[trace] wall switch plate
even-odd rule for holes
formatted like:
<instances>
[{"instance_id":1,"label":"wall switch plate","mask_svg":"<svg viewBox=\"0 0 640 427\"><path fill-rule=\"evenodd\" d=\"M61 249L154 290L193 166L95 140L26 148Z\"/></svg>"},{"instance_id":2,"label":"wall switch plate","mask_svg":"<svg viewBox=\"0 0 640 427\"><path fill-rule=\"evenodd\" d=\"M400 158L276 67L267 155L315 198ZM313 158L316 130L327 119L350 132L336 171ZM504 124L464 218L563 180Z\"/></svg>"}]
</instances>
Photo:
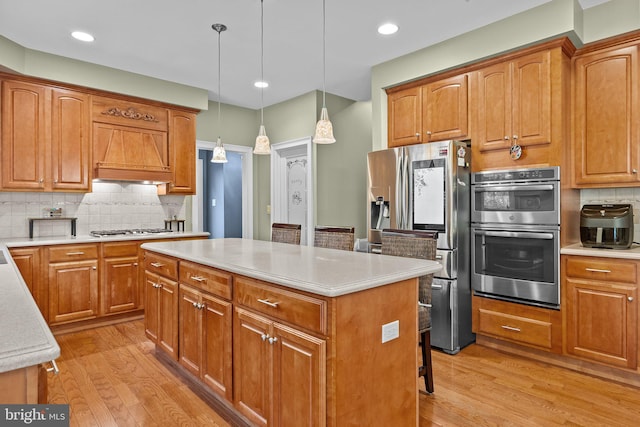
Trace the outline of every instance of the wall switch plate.
<instances>
[{"instance_id":1,"label":"wall switch plate","mask_svg":"<svg viewBox=\"0 0 640 427\"><path fill-rule=\"evenodd\" d=\"M216 207L216 200L214 197L211 201L211 205L212 207Z\"/></svg>"},{"instance_id":2,"label":"wall switch plate","mask_svg":"<svg viewBox=\"0 0 640 427\"><path fill-rule=\"evenodd\" d=\"M382 343L390 341L399 337L399 320L398 320L382 325Z\"/></svg>"}]
</instances>

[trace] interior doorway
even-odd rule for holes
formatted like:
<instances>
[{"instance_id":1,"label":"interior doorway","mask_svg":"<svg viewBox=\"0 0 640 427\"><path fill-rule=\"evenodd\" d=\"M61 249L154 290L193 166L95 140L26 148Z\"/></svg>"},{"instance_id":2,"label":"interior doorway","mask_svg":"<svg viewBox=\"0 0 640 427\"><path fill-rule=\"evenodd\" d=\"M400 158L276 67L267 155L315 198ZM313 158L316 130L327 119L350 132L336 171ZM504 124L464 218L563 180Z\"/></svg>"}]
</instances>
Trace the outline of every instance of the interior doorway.
<instances>
[{"instance_id":1,"label":"interior doorway","mask_svg":"<svg viewBox=\"0 0 640 427\"><path fill-rule=\"evenodd\" d=\"M192 199L192 226L194 231L205 231L210 233L209 238L228 238L233 237L253 239L253 180L252 173L253 169L251 147L229 145L225 145L228 162L223 164L210 162L215 142L197 141L196 173L197 177L196 193Z\"/></svg>"},{"instance_id":2,"label":"interior doorway","mask_svg":"<svg viewBox=\"0 0 640 427\"><path fill-rule=\"evenodd\" d=\"M313 190L314 186L313 177L312 140L310 136L299 139L280 143L272 144L271 149L271 223L279 222L301 224L301 245L313 244L314 204Z\"/></svg>"}]
</instances>

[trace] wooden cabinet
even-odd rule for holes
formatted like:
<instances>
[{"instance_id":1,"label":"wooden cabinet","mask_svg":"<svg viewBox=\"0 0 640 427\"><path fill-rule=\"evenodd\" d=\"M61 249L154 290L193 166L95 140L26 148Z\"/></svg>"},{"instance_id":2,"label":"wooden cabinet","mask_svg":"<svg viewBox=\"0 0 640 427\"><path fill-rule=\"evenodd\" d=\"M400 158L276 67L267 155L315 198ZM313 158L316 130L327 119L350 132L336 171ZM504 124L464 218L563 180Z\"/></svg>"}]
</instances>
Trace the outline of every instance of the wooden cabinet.
<instances>
[{"instance_id":1,"label":"wooden cabinet","mask_svg":"<svg viewBox=\"0 0 640 427\"><path fill-rule=\"evenodd\" d=\"M246 278L235 278L235 299L238 304L234 316L234 391L236 408L257 425L294 425L303 420L306 425L318 426L325 425L326 390L325 386L326 346L325 335L314 336L302 330L327 331L326 318L327 302L321 299L302 295ZM277 320L287 321L298 327L287 326ZM253 313L241 307L253 308L258 313Z\"/></svg>"},{"instance_id":2,"label":"wooden cabinet","mask_svg":"<svg viewBox=\"0 0 640 427\"><path fill-rule=\"evenodd\" d=\"M27 404L32 405L49 403L47 397L47 374L45 365L39 364L0 373L0 401L4 405L14 405L18 404L23 405Z\"/></svg>"},{"instance_id":3,"label":"wooden cabinet","mask_svg":"<svg viewBox=\"0 0 640 427\"><path fill-rule=\"evenodd\" d=\"M101 316L135 310L138 308L139 286L139 241L132 242L110 242L102 244L101 271L102 276L100 288L101 300Z\"/></svg>"},{"instance_id":4,"label":"wooden cabinet","mask_svg":"<svg viewBox=\"0 0 640 427\"><path fill-rule=\"evenodd\" d=\"M166 194L195 194L196 189L195 185L196 131L196 115L192 113L174 110L169 110L169 135L170 157L169 161L172 174L172 181L167 185Z\"/></svg>"},{"instance_id":5,"label":"wooden cabinet","mask_svg":"<svg viewBox=\"0 0 640 427\"><path fill-rule=\"evenodd\" d=\"M98 244L88 244L86 245L71 245L53 246L46 249L46 257L48 264L49 314L48 319L50 324L54 324L94 318L98 315Z\"/></svg>"},{"instance_id":6,"label":"wooden cabinet","mask_svg":"<svg viewBox=\"0 0 640 427\"><path fill-rule=\"evenodd\" d=\"M34 299L44 318L48 319L48 294L47 287L42 285L41 254L41 247L27 247L25 248L14 248L10 249L10 254Z\"/></svg>"},{"instance_id":7,"label":"wooden cabinet","mask_svg":"<svg viewBox=\"0 0 640 427\"><path fill-rule=\"evenodd\" d=\"M552 353L562 353L562 320L561 311L473 296L472 301L472 310L473 316L472 329L474 333L512 342Z\"/></svg>"},{"instance_id":8,"label":"wooden cabinet","mask_svg":"<svg viewBox=\"0 0 640 427\"><path fill-rule=\"evenodd\" d=\"M619 367L635 369L637 365L638 341L638 261L607 258L570 256L563 255L562 260L564 275L563 284L565 295L563 308L566 312L567 353L580 357Z\"/></svg>"},{"instance_id":9,"label":"wooden cabinet","mask_svg":"<svg viewBox=\"0 0 640 427\"><path fill-rule=\"evenodd\" d=\"M178 361L178 314L179 306L178 283L178 263L175 259L155 254L145 253L145 334L151 340L174 360Z\"/></svg>"},{"instance_id":10,"label":"wooden cabinet","mask_svg":"<svg viewBox=\"0 0 640 427\"><path fill-rule=\"evenodd\" d=\"M579 54L573 59L574 75L574 118L573 149L574 155L573 184L578 187L607 187L636 186L640 185L640 178L638 172L640 168L640 138L637 112L640 106L638 90L639 81L638 44L592 51L584 54Z\"/></svg>"},{"instance_id":11,"label":"wooden cabinet","mask_svg":"<svg viewBox=\"0 0 640 427\"><path fill-rule=\"evenodd\" d=\"M89 170L90 152L89 137L89 108L88 95L79 92L20 81L2 80L2 189L13 191L48 191L89 192L91 188L91 178Z\"/></svg>"},{"instance_id":12,"label":"wooden cabinet","mask_svg":"<svg viewBox=\"0 0 640 427\"><path fill-rule=\"evenodd\" d=\"M403 89L390 91L388 97L388 147L392 147L427 142L465 138L468 134L468 77L466 73L425 84L421 86L413 86Z\"/></svg>"}]
</instances>

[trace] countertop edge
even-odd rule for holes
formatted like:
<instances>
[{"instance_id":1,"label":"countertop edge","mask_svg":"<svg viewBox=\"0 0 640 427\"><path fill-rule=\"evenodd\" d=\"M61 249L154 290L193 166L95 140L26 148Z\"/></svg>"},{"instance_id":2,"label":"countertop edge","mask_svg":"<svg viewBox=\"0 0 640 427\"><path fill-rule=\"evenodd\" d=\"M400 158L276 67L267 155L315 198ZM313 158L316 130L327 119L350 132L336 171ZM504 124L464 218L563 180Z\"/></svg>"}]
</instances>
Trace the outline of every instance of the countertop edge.
<instances>
[{"instance_id":1,"label":"countertop edge","mask_svg":"<svg viewBox=\"0 0 640 427\"><path fill-rule=\"evenodd\" d=\"M208 237L210 233L206 232L192 232L194 231L178 232L177 231L164 233L148 234L121 235L101 237L96 237L88 235L74 236L43 237L31 238L4 239L0 240L0 243L5 245L9 248L29 247L38 246L45 246L67 244L112 242L121 241L131 241L169 239L179 239L183 237Z\"/></svg>"},{"instance_id":2,"label":"countertop edge","mask_svg":"<svg viewBox=\"0 0 640 427\"><path fill-rule=\"evenodd\" d=\"M598 257L624 259L640 260L640 245L634 245L629 249L614 249L592 248L584 247L580 242L560 248L560 255L572 255L583 256Z\"/></svg>"}]
</instances>

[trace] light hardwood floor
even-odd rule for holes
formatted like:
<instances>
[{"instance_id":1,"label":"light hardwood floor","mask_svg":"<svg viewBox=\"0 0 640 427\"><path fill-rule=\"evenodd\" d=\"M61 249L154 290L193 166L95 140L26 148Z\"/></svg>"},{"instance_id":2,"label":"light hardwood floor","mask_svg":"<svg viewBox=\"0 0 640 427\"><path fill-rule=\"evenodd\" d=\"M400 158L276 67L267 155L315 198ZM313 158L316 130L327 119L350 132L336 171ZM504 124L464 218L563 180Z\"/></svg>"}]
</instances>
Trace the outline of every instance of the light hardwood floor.
<instances>
[{"instance_id":1,"label":"light hardwood floor","mask_svg":"<svg viewBox=\"0 0 640 427\"><path fill-rule=\"evenodd\" d=\"M435 394L420 394L420 427L435 426L640 426L640 389L606 381L475 345L471 345L455 356L433 351ZM71 426L228 426L174 371L156 359L153 345L144 337L143 321L135 321L56 337L61 347L58 376L49 375L49 403L70 403ZM375 383L375 373L372 373L372 383L366 386L384 386Z\"/></svg>"}]
</instances>

